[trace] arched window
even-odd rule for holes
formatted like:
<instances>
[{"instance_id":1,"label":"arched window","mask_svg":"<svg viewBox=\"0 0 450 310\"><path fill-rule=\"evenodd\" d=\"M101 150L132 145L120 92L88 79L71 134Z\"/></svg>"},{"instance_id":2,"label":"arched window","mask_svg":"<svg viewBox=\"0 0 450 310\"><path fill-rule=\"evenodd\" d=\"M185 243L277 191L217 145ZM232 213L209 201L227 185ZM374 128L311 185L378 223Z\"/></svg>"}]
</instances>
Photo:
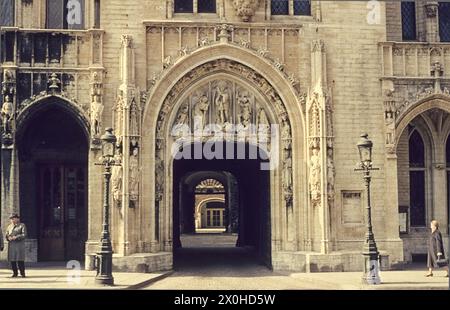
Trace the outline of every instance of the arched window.
<instances>
[{"instance_id":1,"label":"arched window","mask_svg":"<svg viewBox=\"0 0 450 310\"><path fill-rule=\"evenodd\" d=\"M402 31L402 39L405 40L416 40L416 14L415 1L409 1L402 1L401 4Z\"/></svg>"},{"instance_id":2,"label":"arched window","mask_svg":"<svg viewBox=\"0 0 450 310\"><path fill-rule=\"evenodd\" d=\"M426 198L425 191L426 193L425 176L426 169L425 160L425 149L422 137L416 129L412 128L410 129L409 148L409 168L410 190L410 225L413 227L422 227L426 225Z\"/></svg>"},{"instance_id":3,"label":"arched window","mask_svg":"<svg viewBox=\"0 0 450 310\"><path fill-rule=\"evenodd\" d=\"M450 42L450 2L439 2L439 9L438 7L439 15L439 23L440 41L443 42Z\"/></svg>"}]
</instances>

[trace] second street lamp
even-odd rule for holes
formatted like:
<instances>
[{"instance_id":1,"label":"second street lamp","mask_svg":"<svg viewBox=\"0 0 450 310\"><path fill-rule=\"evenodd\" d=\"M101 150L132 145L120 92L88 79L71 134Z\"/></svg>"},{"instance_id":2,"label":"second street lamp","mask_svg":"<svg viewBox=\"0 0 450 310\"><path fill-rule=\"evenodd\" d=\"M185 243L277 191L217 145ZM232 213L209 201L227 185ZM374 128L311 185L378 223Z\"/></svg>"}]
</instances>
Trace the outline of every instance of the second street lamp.
<instances>
[{"instance_id":1,"label":"second street lamp","mask_svg":"<svg viewBox=\"0 0 450 310\"><path fill-rule=\"evenodd\" d=\"M104 165L104 194L103 217L102 232L100 244L100 249L97 255L98 259L97 266L97 274L95 280L96 284L109 285L114 285L114 279L112 275L112 248L109 227L109 187L111 175L111 166L115 165L114 161L116 137L114 136L112 128L107 128L105 134L101 137L102 145L102 162L100 165Z\"/></svg>"},{"instance_id":2,"label":"second street lamp","mask_svg":"<svg viewBox=\"0 0 450 310\"><path fill-rule=\"evenodd\" d=\"M366 216L366 229L365 241L363 249L364 263L364 268L363 283L368 284L380 284L381 282L379 274L379 253L376 244L372 228L371 213L370 184L371 180L370 171L379 169L372 167L372 150L373 144L371 140L369 140L367 134L362 134L357 146L359 151L360 159L359 168L355 171L362 171L367 194Z\"/></svg>"}]
</instances>

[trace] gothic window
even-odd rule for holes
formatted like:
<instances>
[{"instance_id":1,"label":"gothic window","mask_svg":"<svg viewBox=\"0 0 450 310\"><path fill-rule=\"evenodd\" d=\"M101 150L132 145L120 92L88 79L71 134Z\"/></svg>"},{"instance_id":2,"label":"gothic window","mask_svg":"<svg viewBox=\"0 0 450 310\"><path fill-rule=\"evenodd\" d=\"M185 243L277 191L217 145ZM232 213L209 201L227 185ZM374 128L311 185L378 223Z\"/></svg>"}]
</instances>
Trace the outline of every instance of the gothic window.
<instances>
[{"instance_id":1,"label":"gothic window","mask_svg":"<svg viewBox=\"0 0 450 310\"><path fill-rule=\"evenodd\" d=\"M294 15L304 15L308 16L311 15L311 1L309 0L294 0L293 4L294 6Z\"/></svg>"},{"instance_id":2,"label":"gothic window","mask_svg":"<svg viewBox=\"0 0 450 310\"><path fill-rule=\"evenodd\" d=\"M416 13L415 2L413 1L402 1L401 4L402 29L402 36L403 40L416 40Z\"/></svg>"},{"instance_id":3,"label":"gothic window","mask_svg":"<svg viewBox=\"0 0 450 310\"><path fill-rule=\"evenodd\" d=\"M14 26L14 19L15 21L14 14L15 10L14 9L14 0L0 0L0 26Z\"/></svg>"},{"instance_id":4,"label":"gothic window","mask_svg":"<svg viewBox=\"0 0 450 310\"><path fill-rule=\"evenodd\" d=\"M289 1L287 0L272 0L271 3L271 15L289 15Z\"/></svg>"},{"instance_id":5,"label":"gothic window","mask_svg":"<svg viewBox=\"0 0 450 310\"><path fill-rule=\"evenodd\" d=\"M271 0L271 15L304 15L308 16L311 15L311 0Z\"/></svg>"},{"instance_id":6,"label":"gothic window","mask_svg":"<svg viewBox=\"0 0 450 310\"><path fill-rule=\"evenodd\" d=\"M47 0L47 12L46 27L49 29L84 29L84 10L85 0Z\"/></svg>"},{"instance_id":7,"label":"gothic window","mask_svg":"<svg viewBox=\"0 0 450 310\"><path fill-rule=\"evenodd\" d=\"M100 0L95 0L94 5L94 28L100 28Z\"/></svg>"},{"instance_id":8,"label":"gothic window","mask_svg":"<svg viewBox=\"0 0 450 310\"><path fill-rule=\"evenodd\" d=\"M198 13L215 13L216 11L216 0L198 0Z\"/></svg>"},{"instance_id":9,"label":"gothic window","mask_svg":"<svg viewBox=\"0 0 450 310\"><path fill-rule=\"evenodd\" d=\"M450 2L439 2L439 23L440 41L443 42L450 42Z\"/></svg>"},{"instance_id":10,"label":"gothic window","mask_svg":"<svg viewBox=\"0 0 450 310\"><path fill-rule=\"evenodd\" d=\"M175 14L176 13L193 13L193 1L191 0L175 0L174 7Z\"/></svg>"},{"instance_id":11,"label":"gothic window","mask_svg":"<svg viewBox=\"0 0 450 310\"><path fill-rule=\"evenodd\" d=\"M426 196L425 171L426 173L425 164L425 149L423 140L420 134L417 130L413 129L409 139L409 158L410 196L410 225L413 227L421 227L426 226Z\"/></svg>"}]
</instances>

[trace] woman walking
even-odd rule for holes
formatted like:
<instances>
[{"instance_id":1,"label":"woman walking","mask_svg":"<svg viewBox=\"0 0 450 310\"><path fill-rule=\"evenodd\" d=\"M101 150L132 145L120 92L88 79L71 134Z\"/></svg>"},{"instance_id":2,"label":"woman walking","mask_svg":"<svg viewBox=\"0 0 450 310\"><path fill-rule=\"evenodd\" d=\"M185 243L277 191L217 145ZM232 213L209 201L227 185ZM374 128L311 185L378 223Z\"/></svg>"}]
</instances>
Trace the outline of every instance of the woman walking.
<instances>
[{"instance_id":1,"label":"woman walking","mask_svg":"<svg viewBox=\"0 0 450 310\"><path fill-rule=\"evenodd\" d=\"M25 224L20 223L20 216L17 214L15 214L10 217L11 223L8 227L6 233L6 239L8 242L8 260L11 264L11 266L13 273L12 277L18 277L18 271L19 269L21 277L25 277L25 241L27 233Z\"/></svg>"},{"instance_id":2,"label":"woman walking","mask_svg":"<svg viewBox=\"0 0 450 310\"><path fill-rule=\"evenodd\" d=\"M428 274L426 274L426 277L433 277L433 268L438 268L439 266L437 262L439 258L443 259L445 256L444 248L443 244L442 235L439 229L439 225L438 221L434 220L431 223L431 233L428 244L428 255L427 260ZM446 277L448 277L448 264L446 267L447 272Z\"/></svg>"}]
</instances>

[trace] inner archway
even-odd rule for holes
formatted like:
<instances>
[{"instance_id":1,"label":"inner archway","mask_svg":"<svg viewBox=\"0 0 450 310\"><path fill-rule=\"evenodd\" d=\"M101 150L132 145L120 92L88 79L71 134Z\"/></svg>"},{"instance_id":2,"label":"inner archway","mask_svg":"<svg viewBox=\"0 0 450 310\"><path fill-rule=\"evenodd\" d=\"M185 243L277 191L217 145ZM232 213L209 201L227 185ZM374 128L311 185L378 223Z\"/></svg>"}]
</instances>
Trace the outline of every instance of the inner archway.
<instances>
[{"instance_id":1,"label":"inner archway","mask_svg":"<svg viewBox=\"0 0 450 310\"><path fill-rule=\"evenodd\" d=\"M223 149L245 149L247 154L253 153L250 149L256 150L259 156L250 158L218 156L220 159L208 159L204 157L198 159L188 158L174 159L173 164L173 233L175 250L174 255L174 263L176 268L180 268L190 262L206 264L217 263L218 258L228 257L234 260L253 260L271 267L270 171L261 168L263 163L268 161L267 155L256 146L244 143L228 142L223 142ZM210 224L214 219L214 210L219 216L215 218L219 227L211 227L215 231L202 236L196 226L196 207L201 208L202 200L205 200L206 216L211 215ZM210 199L213 213L207 211L208 198ZM204 180L214 180L209 188ZM198 143L197 147L204 147L205 144ZM218 205L223 204L223 213ZM191 144L192 150L197 146ZM190 152L183 151L184 156ZM194 235L200 236L194 239Z\"/></svg>"},{"instance_id":2,"label":"inner archway","mask_svg":"<svg viewBox=\"0 0 450 310\"><path fill-rule=\"evenodd\" d=\"M87 182L88 143L87 130L80 124L79 119L71 110L63 107L70 104L58 98L49 98L35 105L40 107L35 110L31 109L24 121L20 123L16 138L18 148L20 191L20 212L28 228L28 238L37 240L38 256L38 261L60 261L77 260L82 261L84 257L84 245L87 239Z\"/></svg>"}]
</instances>

